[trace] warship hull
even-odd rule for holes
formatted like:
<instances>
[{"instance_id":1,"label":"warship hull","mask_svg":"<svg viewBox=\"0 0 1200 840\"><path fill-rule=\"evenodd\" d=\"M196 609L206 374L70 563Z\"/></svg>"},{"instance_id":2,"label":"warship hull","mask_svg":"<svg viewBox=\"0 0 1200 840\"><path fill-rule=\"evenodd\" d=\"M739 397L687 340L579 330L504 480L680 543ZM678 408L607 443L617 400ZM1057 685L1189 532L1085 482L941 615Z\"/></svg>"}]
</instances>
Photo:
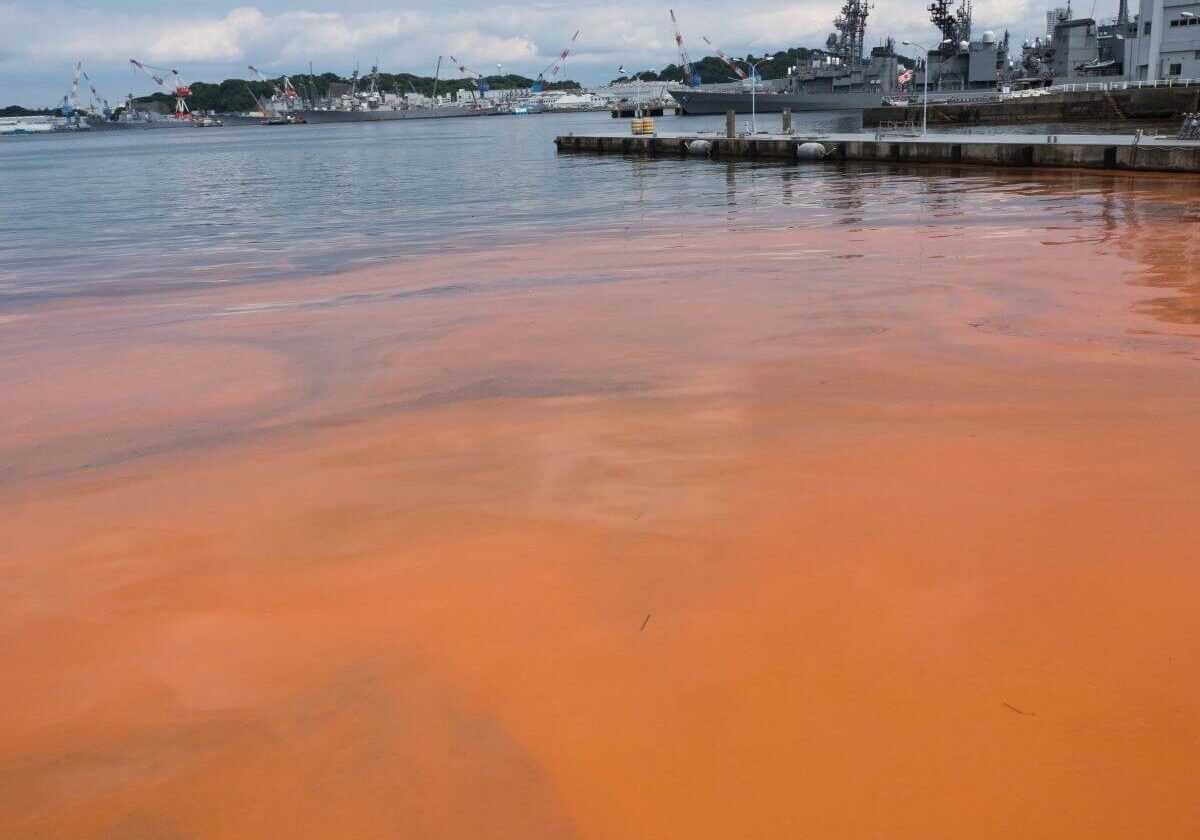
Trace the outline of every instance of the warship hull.
<instances>
[{"instance_id":1,"label":"warship hull","mask_svg":"<svg viewBox=\"0 0 1200 840\"><path fill-rule=\"evenodd\" d=\"M194 127L189 121L165 117L153 119L107 120L91 118L86 121L87 129L92 131L158 130L163 129L184 129Z\"/></svg>"},{"instance_id":2,"label":"warship hull","mask_svg":"<svg viewBox=\"0 0 1200 840\"><path fill-rule=\"evenodd\" d=\"M828 92L824 93L765 92L752 95L747 92L734 92L686 90L669 92L677 101L683 114L690 115L722 114L731 110L741 113L750 113L752 109L759 113L778 113L789 108L792 112L815 111L860 111L881 106L886 95L869 91ZM930 91L928 100L932 104L937 102L990 99L997 95L993 89L980 90ZM921 93L910 96L915 101L919 101Z\"/></svg>"},{"instance_id":3,"label":"warship hull","mask_svg":"<svg viewBox=\"0 0 1200 840\"><path fill-rule=\"evenodd\" d=\"M475 109L463 107L432 107L424 108L393 109L389 108L354 110L336 110L306 109L300 112L308 123L327 123L370 122L417 119L429 119L484 116L498 114L497 108L492 107Z\"/></svg>"}]
</instances>

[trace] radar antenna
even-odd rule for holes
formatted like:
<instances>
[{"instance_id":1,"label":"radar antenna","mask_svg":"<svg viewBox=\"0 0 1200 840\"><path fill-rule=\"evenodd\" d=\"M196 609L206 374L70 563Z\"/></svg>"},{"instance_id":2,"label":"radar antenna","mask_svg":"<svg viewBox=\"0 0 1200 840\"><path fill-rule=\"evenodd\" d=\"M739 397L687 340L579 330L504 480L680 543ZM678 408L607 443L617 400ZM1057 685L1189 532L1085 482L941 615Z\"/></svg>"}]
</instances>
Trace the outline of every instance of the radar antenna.
<instances>
[{"instance_id":1,"label":"radar antenna","mask_svg":"<svg viewBox=\"0 0 1200 840\"><path fill-rule=\"evenodd\" d=\"M931 22L938 28L942 35L942 42L948 51L955 52L962 41L971 41L972 13L971 0L960 0L957 10L951 10L952 0L934 0L927 8L931 16Z\"/></svg>"},{"instance_id":2,"label":"radar antenna","mask_svg":"<svg viewBox=\"0 0 1200 840\"><path fill-rule=\"evenodd\" d=\"M826 45L848 65L857 66L862 64L866 24L872 5L869 0L845 0L840 12L833 22L836 33L830 35Z\"/></svg>"}]
</instances>

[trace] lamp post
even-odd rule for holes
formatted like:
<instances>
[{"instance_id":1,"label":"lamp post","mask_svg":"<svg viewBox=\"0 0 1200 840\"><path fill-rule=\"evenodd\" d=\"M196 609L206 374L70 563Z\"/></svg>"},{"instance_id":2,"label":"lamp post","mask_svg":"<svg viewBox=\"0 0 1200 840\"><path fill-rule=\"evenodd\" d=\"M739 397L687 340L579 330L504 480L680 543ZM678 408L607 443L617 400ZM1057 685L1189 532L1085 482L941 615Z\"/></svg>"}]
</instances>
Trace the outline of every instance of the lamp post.
<instances>
[{"instance_id":1,"label":"lamp post","mask_svg":"<svg viewBox=\"0 0 1200 840\"><path fill-rule=\"evenodd\" d=\"M903 45L914 47L923 50L925 57L925 62L923 78L923 99L922 122L922 134L924 135L927 131L928 88L929 74L930 69L929 64L929 56L932 51L928 48L920 44L908 41L902 41ZM949 43L951 39L944 39L941 44Z\"/></svg>"},{"instance_id":2,"label":"lamp post","mask_svg":"<svg viewBox=\"0 0 1200 840\"><path fill-rule=\"evenodd\" d=\"M756 121L756 89L759 77L757 67L761 64L772 59L768 56L765 56L757 62L751 62L745 59L735 58L731 60L747 66L751 71L750 76L752 100L752 134L757 134Z\"/></svg>"},{"instance_id":3,"label":"lamp post","mask_svg":"<svg viewBox=\"0 0 1200 840\"><path fill-rule=\"evenodd\" d=\"M927 128L928 91L929 71L929 55L931 51L925 46L908 41L903 41L902 44L906 46L916 47L922 50L925 56L923 78L923 99L922 122L922 135L926 134Z\"/></svg>"},{"instance_id":4,"label":"lamp post","mask_svg":"<svg viewBox=\"0 0 1200 840\"><path fill-rule=\"evenodd\" d=\"M643 115L641 86L642 82L641 75L644 73L654 73L657 71L653 68L649 68L645 70L634 73L637 84L637 98L635 116L639 118ZM623 77L627 72L622 64L618 69L618 73Z\"/></svg>"}]
</instances>

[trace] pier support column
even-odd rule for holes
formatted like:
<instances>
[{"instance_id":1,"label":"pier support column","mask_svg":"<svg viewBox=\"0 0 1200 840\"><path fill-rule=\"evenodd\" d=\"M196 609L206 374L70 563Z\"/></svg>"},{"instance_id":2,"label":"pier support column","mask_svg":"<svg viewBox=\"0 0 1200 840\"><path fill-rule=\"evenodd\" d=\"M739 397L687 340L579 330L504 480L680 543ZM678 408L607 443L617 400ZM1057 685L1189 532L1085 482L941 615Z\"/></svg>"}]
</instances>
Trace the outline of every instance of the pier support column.
<instances>
[{"instance_id":1,"label":"pier support column","mask_svg":"<svg viewBox=\"0 0 1200 840\"><path fill-rule=\"evenodd\" d=\"M790 108L785 108L782 112L782 133L787 135L792 133L792 113Z\"/></svg>"},{"instance_id":2,"label":"pier support column","mask_svg":"<svg viewBox=\"0 0 1200 840\"><path fill-rule=\"evenodd\" d=\"M736 135L736 113L733 109L726 112L726 134L727 138L734 138Z\"/></svg>"}]
</instances>

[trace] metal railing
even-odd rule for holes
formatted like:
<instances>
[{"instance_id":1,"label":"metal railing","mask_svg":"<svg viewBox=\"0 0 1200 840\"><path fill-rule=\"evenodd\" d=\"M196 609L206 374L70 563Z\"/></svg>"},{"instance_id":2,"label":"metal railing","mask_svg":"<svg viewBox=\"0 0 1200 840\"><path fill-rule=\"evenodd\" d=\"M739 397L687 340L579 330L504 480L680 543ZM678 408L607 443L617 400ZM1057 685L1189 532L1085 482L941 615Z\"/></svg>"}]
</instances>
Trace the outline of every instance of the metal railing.
<instances>
[{"instance_id":1,"label":"metal railing","mask_svg":"<svg viewBox=\"0 0 1200 840\"><path fill-rule=\"evenodd\" d=\"M1125 81L1062 84L1040 89L1048 93L1064 93L1094 91L1109 91L1144 88L1157 88L1188 87L1200 85L1200 80L1175 78L1153 80Z\"/></svg>"},{"instance_id":2,"label":"metal railing","mask_svg":"<svg viewBox=\"0 0 1200 840\"><path fill-rule=\"evenodd\" d=\"M1048 95L1081 92L1094 92L1117 91L1146 88L1167 88L1200 86L1200 79L1169 78L1162 80L1096 82L1063 84L1020 90L1015 90L999 94L998 99L1004 100L1041 97Z\"/></svg>"},{"instance_id":3,"label":"metal railing","mask_svg":"<svg viewBox=\"0 0 1200 840\"><path fill-rule=\"evenodd\" d=\"M875 139L879 140L888 135L897 136L919 136L920 133L914 120L892 120L881 122L876 126Z\"/></svg>"}]
</instances>

